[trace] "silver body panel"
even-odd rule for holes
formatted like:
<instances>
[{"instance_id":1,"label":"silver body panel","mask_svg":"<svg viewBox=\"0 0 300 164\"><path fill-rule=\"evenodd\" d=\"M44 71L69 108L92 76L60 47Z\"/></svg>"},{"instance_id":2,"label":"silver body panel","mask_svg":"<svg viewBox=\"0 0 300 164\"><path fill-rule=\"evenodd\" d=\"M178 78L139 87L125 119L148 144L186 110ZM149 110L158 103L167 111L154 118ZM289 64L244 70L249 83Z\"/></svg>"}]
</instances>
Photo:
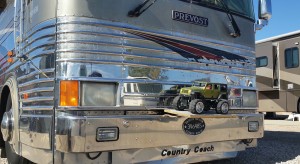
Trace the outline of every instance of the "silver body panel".
<instances>
[{"instance_id":1,"label":"silver body panel","mask_svg":"<svg viewBox=\"0 0 300 164\"><path fill-rule=\"evenodd\" d=\"M137 18L130 18L126 15L132 8L144 1L111 0L108 4L106 0L93 0L87 1L77 0L71 1L59 0L50 2L45 0L34 0L22 5L21 1L16 1L16 10L11 0L4 12L0 16L0 21L6 21L0 24L0 41L1 67L0 71L1 89L9 76L15 78L18 84L19 117L16 124L20 126L16 131L20 136L16 145L17 153L37 163L111 163L117 163L122 162L129 163L159 161L163 163L182 163L204 161L235 157L237 152L256 145L256 139L263 136L263 119L261 115L255 113L256 107L231 107L233 113L225 116L210 114L198 116L207 123L206 131L197 137L186 135L182 129L182 122L191 116L172 115L167 113L156 115L165 109L170 109L171 105L161 105L161 93L175 85L190 85L195 80L227 84L231 88L239 88L247 90L256 90L254 43L253 21L234 15L242 31L241 37L233 38L228 34L228 20L225 12L183 2L170 0L162 0L154 5L145 13ZM78 80L82 82L93 82L98 83L111 82L116 84L116 101L114 106L72 107L59 107L59 84L61 80ZM238 56L244 60L212 60L205 58L197 58L183 55L152 38L158 38L203 47L227 54ZM174 10L207 17L211 23L207 27L202 27L172 20L172 14ZM186 156L162 157L161 153L165 149L204 147L214 145L217 151L206 153L196 153ZM114 142L95 142L96 129L103 126L116 126L120 128L120 140ZM16 54L27 58L20 59L14 57L14 63L6 63L8 50L15 50ZM252 133L248 132L248 121L258 121L260 126L259 131ZM86 153L92 153L91 156L97 155L100 150L102 154L94 162L87 158ZM245 139L254 139L250 145L241 142ZM130 122L129 128L123 122ZM141 89L143 85L147 86L145 90ZM173 137L178 134L178 138Z\"/></svg>"}]
</instances>

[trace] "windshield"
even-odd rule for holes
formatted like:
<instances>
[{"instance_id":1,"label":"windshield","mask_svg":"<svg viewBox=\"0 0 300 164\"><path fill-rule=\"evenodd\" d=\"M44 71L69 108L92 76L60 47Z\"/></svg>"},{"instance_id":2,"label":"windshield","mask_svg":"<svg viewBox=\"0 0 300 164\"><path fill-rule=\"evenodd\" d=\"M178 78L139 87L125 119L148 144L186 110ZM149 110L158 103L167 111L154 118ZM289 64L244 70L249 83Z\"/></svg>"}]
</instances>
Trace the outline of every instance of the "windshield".
<instances>
[{"instance_id":1,"label":"windshield","mask_svg":"<svg viewBox=\"0 0 300 164\"><path fill-rule=\"evenodd\" d=\"M193 82L193 86L201 87L205 87L206 83L202 83L196 82L194 84Z\"/></svg>"},{"instance_id":2,"label":"windshield","mask_svg":"<svg viewBox=\"0 0 300 164\"><path fill-rule=\"evenodd\" d=\"M254 20L255 19L254 14L253 4L253 0L181 0L183 1L200 5L204 5L210 7L218 8L223 10L223 7L221 2L219 1L223 1L228 7L231 11L232 12L240 15L245 16Z\"/></svg>"}]
</instances>

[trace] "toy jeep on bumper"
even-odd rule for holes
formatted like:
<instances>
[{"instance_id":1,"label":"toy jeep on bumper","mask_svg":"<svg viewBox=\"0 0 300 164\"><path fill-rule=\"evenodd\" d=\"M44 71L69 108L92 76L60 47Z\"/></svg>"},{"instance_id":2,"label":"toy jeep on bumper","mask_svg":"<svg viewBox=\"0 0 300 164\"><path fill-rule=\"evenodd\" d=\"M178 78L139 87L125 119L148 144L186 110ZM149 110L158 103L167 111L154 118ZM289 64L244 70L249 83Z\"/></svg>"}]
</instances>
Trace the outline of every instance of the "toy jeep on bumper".
<instances>
[{"instance_id":1,"label":"toy jeep on bumper","mask_svg":"<svg viewBox=\"0 0 300 164\"><path fill-rule=\"evenodd\" d=\"M205 82L195 81L191 87L189 87L181 88L179 95L174 98L173 102L173 106L176 110L180 110L181 111L187 108L188 108L190 112L196 114L200 114L204 111L207 111L211 109L215 109L217 114L227 114L229 109L228 97L227 90L227 85L225 84L213 83L209 83Z\"/></svg>"}]
</instances>

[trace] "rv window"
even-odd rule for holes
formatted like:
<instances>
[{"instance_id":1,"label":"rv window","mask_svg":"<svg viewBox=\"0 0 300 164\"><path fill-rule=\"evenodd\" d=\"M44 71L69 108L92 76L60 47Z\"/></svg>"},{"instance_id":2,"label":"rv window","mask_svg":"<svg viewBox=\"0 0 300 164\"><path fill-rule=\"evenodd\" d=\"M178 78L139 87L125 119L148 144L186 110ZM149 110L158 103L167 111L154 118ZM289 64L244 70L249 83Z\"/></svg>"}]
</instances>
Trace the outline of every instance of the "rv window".
<instances>
[{"instance_id":1,"label":"rv window","mask_svg":"<svg viewBox=\"0 0 300 164\"><path fill-rule=\"evenodd\" d=\"M285 67L288 68L295 68L299 66L299 49L297 47L293 47L293 48L286 49L285 52Z\"/></svg>"},{"instance_id":2,"label":"rv window","mask_svg":"<svg viewBox=\"0 0 300 164\"><path fill-rule=\"evenodd\" d=\"M268 58L265 56L261 57L256 58L256 67L266 67L268 64Z\"/></svg>"}]
</instances>

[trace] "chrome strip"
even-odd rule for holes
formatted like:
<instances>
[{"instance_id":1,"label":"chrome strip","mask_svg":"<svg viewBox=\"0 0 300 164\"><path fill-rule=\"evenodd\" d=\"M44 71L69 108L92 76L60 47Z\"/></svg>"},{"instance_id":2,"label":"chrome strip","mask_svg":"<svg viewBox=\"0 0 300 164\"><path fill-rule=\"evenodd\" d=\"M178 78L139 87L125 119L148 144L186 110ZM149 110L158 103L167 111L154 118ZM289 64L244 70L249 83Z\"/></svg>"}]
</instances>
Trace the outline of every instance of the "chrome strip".
<instances>
[{"instance_id":1,"label":"chrome strip","mask_svg":"<svg viewBox=\"0 0 300 164\"><path fill-rule=\"evenodd\" d=\"M53 101L54 99L54 97L31 97L33 98L24 99L20 99L20 102L25 102L23 103L30 102L34 102L38 101L36 102L43 101Z\"/></svg>"},{"instance_id":2,"label":"chrome strip","mask_svg":"<svg viewBox=\"0 0 300 164\"><path fill-rule=\"evenodd\" d=\"M41 74L41 72L37 70L33 72L32 72L29 74L22 76L16 79L19 81L23 80L30 77L40 74ZM56 70L53 68L49 69L41 69L41 71L43 71L45 73L52 73Z\"/></svg>"},{"instance_id":3,"label":"chrome strip","mask_svg":"<svg viewBox=\"0 0 300 164\"><path fill-rule=\"evenodd\" d=\"M158 30L152 31L148 29L142 29L133 25L122 23L109 21L82 17L60 17L59 16L57 25L72 24L84 24L94 26L105 26L110 28L114 27L119 28L124 28L140 30L151 33L157 33L162 36L167 36L174 35L180 40L192 40L195 42L201 42L209 44L216 47L221 46L229 47L238 50L242 50L254 53L255 49L252 47L243 46L239 45L239 47L234 47L237 45L235 44L218 40L215 40L197 36L198 37L189 36L182 34L178 33L174 33L170 31L162 31ZM62 32L66 29L60 31L62 31Z\"/></svg>"},{"instance_id":4,"label":"chrome strip","mask_svg":"<svg viewBox=\"0 0 300 164\"><path fill-rule=\"evenodd\" d=\"M20 88L31 85L35 84L44 83L50 82L54 82L54 78L50 78L46 79L39 79L30 81L19 85L19 89Z\"/></svg>"},{"instance_id":5,"label":"chrome strip","mask_svg":"<svg viewBox=\"0 0 300 164\"><path fill-rule=\"evenodd\" d=\"M53 110L53 106L32 106L28 107L22 107L21 110L26 110L24 111L33 110Z\"/></svg>"},{"instance_id":6,"label":"chrome strip","mask_svg":"<svg viewBox=\"0 0 300 164\"><path fill-rule=\"evenodd\" d=\"M19 91L19 95L21 95L27 93L27 94L39 92L53 92L54 91L54 87L44 87L42 88L37 88L33 89L20 92Z\"/></svg>"}]
</instances>

